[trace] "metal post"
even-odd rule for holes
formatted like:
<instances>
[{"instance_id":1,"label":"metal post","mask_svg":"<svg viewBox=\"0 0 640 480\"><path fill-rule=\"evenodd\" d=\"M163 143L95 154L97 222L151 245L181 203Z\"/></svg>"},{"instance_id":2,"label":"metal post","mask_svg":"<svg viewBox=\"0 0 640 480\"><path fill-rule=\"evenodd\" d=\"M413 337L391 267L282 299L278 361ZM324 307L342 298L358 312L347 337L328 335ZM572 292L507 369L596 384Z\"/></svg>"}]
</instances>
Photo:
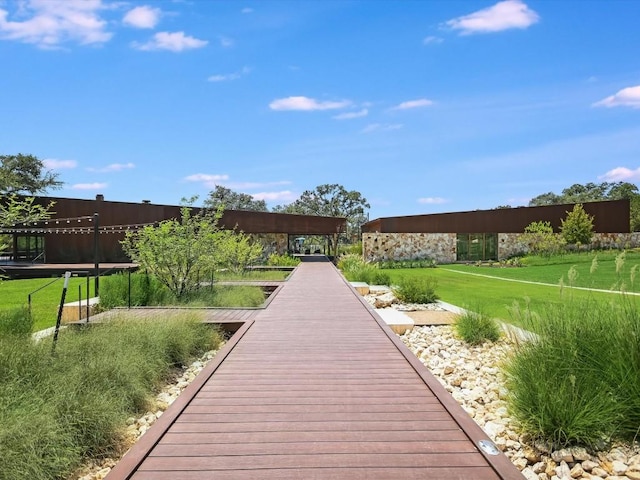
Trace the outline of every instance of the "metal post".
<instances>
[{"instance_id":1,"label":"metal post","mask_svg":"<svg viewBox=\"0 0 640 480\"><path fill-rule=\"evenodd\" d=\"M58 337L64 305L67 290L70 276L72 272L68 271L65 273L63 289L60 302L58 311L56 324L54 332L52 349L52 353L54 352Z\"/></svg>"},{"instance_id":2,"label":"metal post","mask_svg":"<svg viewBox=\"0 0 640 480\"><path fill-rule=\"evenodd\" d=\"M93 216L94 228L94 270L95 280L94 278L95 286L95 296L99 296L99 214L95 212Z\"/></svg>"},{"instance_id":3,"label":"metal post","mask_svg":"<svg viewBox=\"0 0 640 480\"><path fill-rule=\"evenodd\" d=\"M130 267L127 269L128 273L128 308L131 309L131 269Z\"/></svg>"},{"instance_id":4,"label":"metal post","mask_svg":"<svg viewBox=\"0 0 640 480\"><path fill-rule=\"evenodd\" d=\"M88 270L86 273L86 289L87 293L86 312L86 320L87 324L89 322L90 312L90 305L89 301L90 295L90 273Z\"/></svg>"}]
</instances>

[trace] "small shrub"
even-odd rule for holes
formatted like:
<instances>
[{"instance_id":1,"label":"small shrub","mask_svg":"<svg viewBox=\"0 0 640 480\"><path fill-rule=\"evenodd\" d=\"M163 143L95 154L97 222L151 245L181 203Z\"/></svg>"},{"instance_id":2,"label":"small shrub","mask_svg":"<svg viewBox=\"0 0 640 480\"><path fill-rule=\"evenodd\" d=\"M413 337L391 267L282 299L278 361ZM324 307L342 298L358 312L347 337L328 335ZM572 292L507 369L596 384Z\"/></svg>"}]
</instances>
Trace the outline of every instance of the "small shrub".
<instances>
[{"instance_id":1,"label":"small shrub","mask_svg":"<svg viewBox=\"0 0 640 480\"><path fill-rule=\"evenodd\" d=\"M391 260L378 262L379 268L384 269L399 269L422 268L435 268L437 265L436 261L432 259L425 258L423 259L401 260Z\"/></svg>"},{"instance_id":2,"label":"small shrub","mask_svg":"<svg viewBox=\"0 0 640 480\"><path fill-rule=\"evenodd\" d=\"M471 345L479 345L486 341L495 342L500 338L500 329L496 321L480 309L477 308L478 312L474 312L468 310L457 316L454 324L454 328L458 336Z\"/></svg>"},{"instance_id":3,"label":"small shrub","mask_svg":"<svg viewBox=\"0 0 640 480\"><path fill-rule=\"evenodd\" d=\"M300 262L299 258L288 255L283 255L275 253L271 253L267 259L267 265L272 266L297 266Z\"/></svg>"},{"instance_id":4,"label":"small shrub","mask_svg":"<svg viewBox=\"0 0 640 480\"><path fill-rule=\"evenodd\" d=\"M401 302L408 303L426 304L435 302L438 298L436 291L437 283L436 279L429 277L422 278L416 277L403 277L399 280L398 284L393 287L393 293Z\"/></svg>"},{"instance_id":5,"label":"small shrub","mask_svg":"<svg viewBox=\"0 0 640 480\"><path fill-rule=\"evenodd\" d=\"M337 267L347 276L349 272L362 267L366 264L361 255L351 253L340 256L338 260Z\"/></svg>"},{"instance_id":6,"label":"small shrub","mask_svg":"<svg viewBox=\"0 0 640 480\"><path fill-rule=\"evenodd\" d=\"M0 336L9 336L28 337L32 332L34 321L26 306L7 310L0 311Z\"/></svg>"},{"instance_id":7,"label":"small shrub","mask_svg":"<svg viewBox=\"0 0 640 480\"><path fill-rule=\"evenodd\" d=\"M640 313L635 298L617 297L609 301L598 301L593 298L583 299L569 296L560 304L534 312L528 307L513 306L512 314L519 324L536 335L536 340L521 344L505 368L509 392L509 408L526 433L535 438L541 438L557 447L576 444L598 447L604 442L619 439L630 441L636 440L640 423Z\"/></svg>"}]
</instances>

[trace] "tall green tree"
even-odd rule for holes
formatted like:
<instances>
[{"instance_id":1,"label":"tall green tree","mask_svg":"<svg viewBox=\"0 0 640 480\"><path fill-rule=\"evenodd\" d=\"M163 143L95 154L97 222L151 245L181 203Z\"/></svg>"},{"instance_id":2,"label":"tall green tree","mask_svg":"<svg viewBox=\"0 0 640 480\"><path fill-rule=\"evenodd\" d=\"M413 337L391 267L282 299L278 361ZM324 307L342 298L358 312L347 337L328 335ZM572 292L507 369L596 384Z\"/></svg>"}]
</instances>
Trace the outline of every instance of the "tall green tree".
<instances>
[{"instance_id":1,"label":"tall green tree","mask_svg":"<svg viewBox=\"0 0 640 480\"><path fill-rule=\"evenodd\" d=\"M35 194L42 193L50 189L56 189L61 187L63 183L58 178L58 174L46 169L43 161L32 155L16 154L18 155L0 155L0 195L6 195L22 193L31 194Z\"/></svg>"},{"instance_id":2,"label":"tall green tree","mask_svg":"<svg viewBox=\"0 0 640 480\"><path fill-rule=\"evenodd\" d=\"M204 201L204 207L208 209L216 210L221 207L230 210L241 210L250 211L267 212L268 210L265 200L256 200L251 195L234 191L224 186L216 185L215 189L209 193L209 195Z\"/></svg>"},{"instance_id":3,"label":"tall green tree","mask_svg":"<svg viewBox=\"0 0 640 480\"><path fill-rule=\"evenodd\" d=\"M566 218L561 220L561 230L562 236L566 243L572 245L585 245L590 244L594 232L593 217L586 213L582 204L576 204L572 210L568 212Z\"/></svg>"},{"instance_id":4,"label":"tall green tree","mask_svg":"<svg viewBox=\"0 0 640 480\"><path fill-rule=\"evenodd\" d=\"M317 186L314 190L305 190L300 197L291 204L284 206L278 206L274 208L274 212L337 217L343 217L347 219L347 236L351 239L359 234L360 226L367 221L367 213L370 205L360 192L354 190L348 191L344 186L337 184L325 184Z\"/></svg>"},{"instance_id":5,"label":"tall green tree","mask_svg":"<svg viewBox=\"0 0 640 480\"><path fill-rule=\"evenodd\" d=\"M46 206L36 204L34 198L19 196L19 193L35 194L42 193L51 188L59 188L63 183L57 179L57 174L48 171L41 160L32 155L16 154L18 155L0 155L0 228L13 226L25 223L34 223L49 218L52 213L53 202ZM0 253L8 248L9 237L5 235L0 235Z\"/></svg>"}]
</instances>

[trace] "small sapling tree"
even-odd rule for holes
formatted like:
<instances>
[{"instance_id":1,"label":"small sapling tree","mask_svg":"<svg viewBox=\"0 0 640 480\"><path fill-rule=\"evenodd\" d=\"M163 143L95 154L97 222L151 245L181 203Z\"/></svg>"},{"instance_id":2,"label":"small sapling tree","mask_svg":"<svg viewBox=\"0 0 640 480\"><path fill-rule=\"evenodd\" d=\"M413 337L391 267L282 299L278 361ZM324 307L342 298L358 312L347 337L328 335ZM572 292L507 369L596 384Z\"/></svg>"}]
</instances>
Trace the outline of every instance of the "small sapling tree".
<instances>
[{"instance_id":1,"label":"small sapling tree","mask_svg":"<svg viewBox=\"0 0 640 480\"><path fill-rule=\"evenodd\" d=\"M593 217L586 213L582 204L576 204L570 212L567 212L566 218L561 221L561 230L563 239L567 244L576 245L589 245L593 236L594 227L593 222Z\"/></svg>"}]
</instances>

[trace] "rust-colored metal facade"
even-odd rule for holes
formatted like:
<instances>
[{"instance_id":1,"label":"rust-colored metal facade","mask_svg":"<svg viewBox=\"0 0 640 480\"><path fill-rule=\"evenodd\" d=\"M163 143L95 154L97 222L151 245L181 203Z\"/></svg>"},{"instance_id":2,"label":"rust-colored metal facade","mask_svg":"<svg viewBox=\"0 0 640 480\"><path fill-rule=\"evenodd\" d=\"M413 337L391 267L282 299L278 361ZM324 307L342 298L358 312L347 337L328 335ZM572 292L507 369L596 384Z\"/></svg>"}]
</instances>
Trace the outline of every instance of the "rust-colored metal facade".
<instances>
[{"instance_id":1,"label":"rust-colored metal facade","mask_svg":"<svg viewBox=\"0 0 640 480\"><path fill-rule=\"evenodd\" d=\"M59 228L78 226L78 233L55 233L56 219L63 219L99 215L100 232L98 246L100 262L124 262L129 260L122 250L120 243L126 232L116 228L111 231L105 231L105 227L149 224L180 217L180 206L110 201L106 201L99 194L95 200L76 199L52 197L36 197L36 204L47 205L52 201L54 214L44 234L37 229L26 229L18 235L45 235L44 246L46 263L75 263L94 262L95 252L94 236L90 230L93 224L87 221L60 222ZM220 225L225 228L235 228L248 234L331 235L344 231L346 220L342 218L241 211L225 211L220 221Z\"/></svg>"},{"instance_id":2,"label":"rust-colored metal facade","mask_svg":"<svg viewBox=\"0 0 640 480\"><path fill-rule=\"evenodd\" d=\"M557 233L561 225L561 219L566 218L567 213L573 209L574 204L559 205L471 211L463 212L380 218L370 221L362 226L362 232L397 233L522 233L527 225L535 221L549 221ZM630 204L629 200L616 200L583 203L584 210L590 215L594 217L594 229L596 233L630 233Z\"/></svg>"}]
</instances>

